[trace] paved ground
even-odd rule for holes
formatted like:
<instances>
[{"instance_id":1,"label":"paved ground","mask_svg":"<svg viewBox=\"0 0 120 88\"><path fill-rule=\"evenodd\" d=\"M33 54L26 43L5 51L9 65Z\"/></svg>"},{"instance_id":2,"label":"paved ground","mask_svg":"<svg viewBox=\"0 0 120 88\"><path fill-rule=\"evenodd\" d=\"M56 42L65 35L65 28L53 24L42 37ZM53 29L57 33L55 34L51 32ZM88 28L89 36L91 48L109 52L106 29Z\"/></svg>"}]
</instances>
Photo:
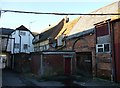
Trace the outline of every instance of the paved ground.
<instances>
[{"instance_id":1,"label":"paved ground","mask_svg":"<svg viewBox=\"0 0 120 88\"><path fill-rule=\"evenodd\" d=\"M11 86L15 87L15 86L24 88L28 86L35 88L35 87L39 88L37 87L41 88L45 88L47 87L47 88L51 87L55 88L53 87L57 88L67 86L71 87L71 86L73 87L74 85L74 88L90 88L88 87L93 88L97 87L104 88L120 88L120 85L110 81L102 80L97 78L91 79L93 78L86 78L75 76L71 78L67 78L67 79L63 77L60 78L59 76L57 79L51 78L48 80L39 79L39 80L32 76L28 76L28 74L26 77L26 74L22 75L24 74L19 74L9 70L3 70L2 78L3 88L6 88L4 87L9 86L8 88Z\"/></svg>"},{"instance_id":2,"label":"paved ground","mask_svg":"<svg viewBox=\"0 0 120 88\"><path fill-rule=\"evenodd\" d=\"M87 79L85 78L84 80L78 81L75 80L74 83L77 84L81 86L85 86L86 88L90 88L88 87L93 88L99 87L102 88L120 88L120 84L118 83L117 83L110 81L98 78L91 78Z\"/></svg>"},{"instance_id":3,"label":"paved ground","mask_svg":"<svg viewBox=\"0 0 120 88\"><path fill-rule=\"evenodd\" d=\"M4 70L2 72L2 86L23 86L27 85L23 83L22 80L20 80L19 76L17 76L19 75L11 71L7 70L8 71Z\"/></svg>"},{"instance_id":4,"label":"paved ground","mask_svg":"<svg viewBox=\"0 0 120 88\"><path fill-rule=\"evenodd\" d=\"M37 87L39 86L40 88L43 87L56 86L56 87L60 86L64 86L65 85L60 82L52 81L44 81L40 82L30 77L26 76L22 74L17 73L10 70L3 70L2 73L2 87L4 88L9 87L7 88L12 87L23 87L21 88L28 87L34 87L32 88Z\"/></svg>"}]
</instances>

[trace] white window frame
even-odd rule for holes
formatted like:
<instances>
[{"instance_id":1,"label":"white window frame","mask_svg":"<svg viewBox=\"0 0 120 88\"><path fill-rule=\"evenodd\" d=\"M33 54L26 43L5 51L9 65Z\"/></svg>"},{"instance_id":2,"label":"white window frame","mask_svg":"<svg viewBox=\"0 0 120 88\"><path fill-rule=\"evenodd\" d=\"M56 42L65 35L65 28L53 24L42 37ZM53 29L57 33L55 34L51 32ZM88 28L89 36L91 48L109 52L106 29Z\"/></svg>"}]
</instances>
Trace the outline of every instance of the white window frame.
<instances>
[{"instance_id":1,"label":"white window frame","mask_svg":"<svg viewBox=\"0 0 120 88\"><path fill-rule=\"evenodd\" d=\"M19 49L20 48L20 44L19 43L15 43L14 48Z\"/></svg>"},{"instance_id":2,"label":"white window frame","mask_svg":"<svg viewBox=\"0 0 120 88\"><path fill-rule=\"evenodd\" d=\"M105 43L103 44L96 44L96 53L110 53L110 43ZM105 51L105 47L104 46L105 44L109 44L109 51ZM98 48L99 50L100 48L103 49L103 52L98 52ZM101 45L101 47L97 47L100 45Z\"/></svg>"},{"instance_id":3,"label":"white window frame","mask_svg":"<svg viewBox=\"0 0 120 88\"><path fill-rule=\"evenodd\" d=\"M20 31L20 35L21 35L25 36L26 34L26 32L22 31Z\"/></svg>"},{"instance_id":4,"label":"white window frame","mask_svg":"<svg viewBox=\"0 0 120 88\"><path fill-rule=\"evenodd\" d=\"M28 49L28 44L23 44L23 49L26 50Z\"/></svg>"}]
</instances>

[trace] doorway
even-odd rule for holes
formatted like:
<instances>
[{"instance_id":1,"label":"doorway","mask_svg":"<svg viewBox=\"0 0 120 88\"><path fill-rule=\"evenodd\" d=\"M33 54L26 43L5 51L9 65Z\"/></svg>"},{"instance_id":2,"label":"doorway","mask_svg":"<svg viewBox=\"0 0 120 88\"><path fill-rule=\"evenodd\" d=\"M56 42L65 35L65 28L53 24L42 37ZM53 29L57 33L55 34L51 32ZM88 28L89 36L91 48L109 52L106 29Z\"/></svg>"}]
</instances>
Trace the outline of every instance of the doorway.
<instances>
[{"instance_id":1,"label":"doorway","mask_svg":"<svg viewBox=\"0 0 120 88\"><path fill-rule=\"evenodd\" d=\"M87 77L92 77L92 53L90 52L77 52L76 55L76 63L77 71L77 75L79 75Z\"/></svg>"},{"instance_id":2,"label":"doorway","mask_svg":"<svg viewBox=\"0 0 120 88\"><path fill-rule=\"evenodd\" d=\"M64 57L64 74L67 75L71 75L72 71L72 63L71 59L72 61L71 57Z\"/></svg>"}]
</instances>

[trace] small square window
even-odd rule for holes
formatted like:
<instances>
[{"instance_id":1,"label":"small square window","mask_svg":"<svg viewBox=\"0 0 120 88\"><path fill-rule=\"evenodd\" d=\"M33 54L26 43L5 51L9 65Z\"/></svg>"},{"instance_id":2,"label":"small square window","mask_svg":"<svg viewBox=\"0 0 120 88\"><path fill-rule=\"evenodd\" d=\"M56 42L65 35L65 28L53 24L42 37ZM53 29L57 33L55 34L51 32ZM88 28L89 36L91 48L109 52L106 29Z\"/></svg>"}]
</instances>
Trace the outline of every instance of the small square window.
<instances>
[{"instance_id":1,"label":"small square window","mask_svg":"<svg viewBox=\"0 0 120 88\"><path fill-rule=\"evenodd\" d=\"M23 49L28 49L28 44L24 44Z\"/></svg>"},{"instance_id":2,"label":"small square window","mask_svg":"<svg viewBox=\"0 0 120 88\"><path fill-rule=\"evenodd\" d=\"M25 37L26 33L27 32L22 32L21 30L20 35L24 35Z\"/></svg>"},{"instance_id":3,"label":"small square window","mask_svg":"<svg viewBox=\"0 0 120 88\"><path fill-rule=\"evenodd\" d=\"M19 48L20 44L19 43L15 43L15 47L14 45L15 48Z\"/></svg>"},{"instance_id":4,"label":"small square window","mask_svg":"<svg viewBox=\"0 0 120 88\"><path fill-rule=\"evenodd\" d=\"M98 48L98 52L103 52L103 48Z\"/></svg>"},{"instance_id":5,"label":"small square window","mask_svg":"<svg viewBox=\"0 0 120 88\"><path fill-rule=\"evenodd\" d=\"M98 45L98 47L103 47L103 45Z\"/></svg>"},{"instance_id":6,"label":"small square window","mask_svg":"<svg viewBox=\"0 0 120 88\"><path fill-rule=\"evenodd\" d=\"M104 52L109 52L109 44L104 44Z\"/></svg>"},{"instance_id":7,"label":"small square window","mask_svg":"<svg viewBox=\"0 0 120 88\"><path fill-rule=\"evenodd\" d=\"M102 52L109 52L110 50L110 46L109 45L111 44L97 44L96 47L96 51L97 53Z\"/></svg>"}]
</instances>

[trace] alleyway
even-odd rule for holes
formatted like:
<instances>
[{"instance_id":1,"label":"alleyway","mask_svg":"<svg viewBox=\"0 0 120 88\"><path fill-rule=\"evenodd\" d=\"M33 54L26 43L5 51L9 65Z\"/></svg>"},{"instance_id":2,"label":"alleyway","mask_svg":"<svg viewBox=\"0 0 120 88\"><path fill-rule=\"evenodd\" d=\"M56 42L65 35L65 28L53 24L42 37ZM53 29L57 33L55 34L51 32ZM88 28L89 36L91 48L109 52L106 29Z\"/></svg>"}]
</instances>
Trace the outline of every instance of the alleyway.
<instances>
[{"instance_id":1,"label":"alleyway","mask_svg":"<svg viewBox=\"0 0 120 88\"><path fill-rule=\"evenodd\" d=\"M21 75L10 70L5 70L5 68L2 72L2 84L3 88L5 86L36 86L34 84L29 81L25 80L25 78L21 76L19 76Z\"/></svg>"},{"instance_id":2,"label":"alleyway","mask_svg":"<svg viewBox=\"0 0 120 88\"><path fill-rule=\"evenodd\" d=\"M23 75L24 74L17 73L13 71L6 69L8 70L4 69L2 72L2 88L6 88L7 86L7 88L11 87L15 88L13 87L18 87L22 88L27 87L34 87L32 88L38 87L36 88L40 87L39 88L43 87L41 88L45 87L45 88L50 86L54 86L52 87L56 86L56 87L60 86L64 86L65 85L59 82L53 81L49 81L39 82L34 79L32 79Z\"/></svg>"},{"instance_id":3,"label":"alleyway","mask_svg":"<svg viewBox=\"0 0 120 88\"><path fill-rule=\"evenodd\" d=\"M46 79L48 80L36 80L36 79L29 76L26 76L22 74L18 73L15 72L10 70L5 70L5 68L2 72L2 84L3 88L4 88L8 87L7 88L11 87L9 88L14 87L12 88L17 87L23 88L27 87L31 87L36 88L34 87L41 88L50 88L48 87L57 88L64 88L66 86L77 88L90 88L88 87L93 88L98 87L102 88L100 87L105 88L120 88L120 85L116 85L115 83L108 81L101 80L96 78L95 79L89 78L91 79L87 78L84 78L80 76L78 77L76 76L71 78L67 78L67 81L66 78L63 77L59 78L61 77Z\"/></svg>"}]
</instances>

